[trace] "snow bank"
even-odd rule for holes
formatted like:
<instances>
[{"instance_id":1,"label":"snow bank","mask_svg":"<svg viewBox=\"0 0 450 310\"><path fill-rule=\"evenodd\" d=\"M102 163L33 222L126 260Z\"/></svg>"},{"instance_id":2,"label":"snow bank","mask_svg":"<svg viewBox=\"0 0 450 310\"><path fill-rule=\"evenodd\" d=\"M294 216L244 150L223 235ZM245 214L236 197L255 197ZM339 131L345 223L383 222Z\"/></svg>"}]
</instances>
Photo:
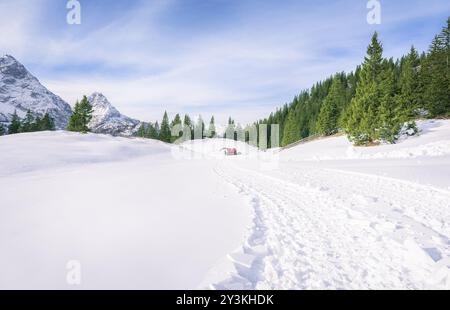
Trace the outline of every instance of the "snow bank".
<instances>
[{"instance_id":1,"label":"snow bank","mask_svg":"<svg viewBox=\"0 0 450 310\"><path fill-rule=\"evenodd\" d=\"M372 147L354 147L345 136L337 137L332 137L307 143L281 152L281 156L284 160L291 161L312 161L360 159L414 158L426 156L439 156L450 155L450 120L429 120L417 122L418 127L421 132L419 136L406 138L393 145L383 145Z\"/></svg>"}]
</instances>

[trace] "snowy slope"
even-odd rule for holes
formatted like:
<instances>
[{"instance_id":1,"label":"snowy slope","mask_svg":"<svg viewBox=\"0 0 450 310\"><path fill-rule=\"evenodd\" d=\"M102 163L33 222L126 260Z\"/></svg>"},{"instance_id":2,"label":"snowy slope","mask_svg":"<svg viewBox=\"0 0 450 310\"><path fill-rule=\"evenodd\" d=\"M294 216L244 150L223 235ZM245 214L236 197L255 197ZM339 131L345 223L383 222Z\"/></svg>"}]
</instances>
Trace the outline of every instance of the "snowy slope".
<instances>
[{"instance_id":1,"label":"snowy slope","mask_svg":"<svg viewBox=\"0 0 450 310\"><path fill-rule=\"evenodd\" d=\"M140 121L132 119L121 114L108 100L103 94L95 92L88 99L93 108L93 118L89 125L91 132L115 135L130 136L137 131L141 123Z\"/></svg>"},{"instance_id":2,"label":"snowy slope","mask_svg":"<svg viewBox=\"0 0 450 310\"><path fill-rule=\"evenodd\" d=\"M418 121L417 125L420 131L420 135L416 137L410 137L395 145L383 145L375 147L354 147L345 136L328 138L315 141L286 150L282 155L284 159L295 161L313 160L317 161L324 160L368 159L405 158L416 158L424 156L435 156L450 155L450 120L428 120L426 121Z\"/></svg>"},{"instance_id":3,"label":"snowy slope","mask_svg":"<svg viewBox=\"0 0 450 310\"><path fill-rule=\"evenodd\" d=\"M72 112L70 106L59 97L52 93L41 84L34 76L30 74L24 66L11 56L7 55L0 58L0 122L5 123L9 122L14 111L22 118L29 109L35 116L42 117L45 113L49 113L51 117L55 120L55 124L57 128L61 129L66 127L70 116Z\"/></svg>"},{"instance_id":4,"label":"snowy slope","mask_svg":"<svg viewBox=\"0 0 450 310\"><path fill-rule=\"evenodd\" d=\"M149 140L118 138L101 135L80 135L62 132L28 134L0 137L0 148L8 151L0 153L0 254L0 288L51 288L72 289L65 282L65 263L70 260L79 260L83 267L83 288L189 289L193 288L240 289L450 289L450 156L445 146L450 140L450 121L428 121L420 123L422 136L404 140L395 145L356 149L340 137L320 140L279 152L262 152L238 142L215 139L188 142L177 147ZM223 147L236 147L242 154L236 157L225 157Z\"/></svg>"},{"instance_id":5,"label":"snowy slope","mask_svg":"<svg viewBox=\"0 0 450 310\"><path fill-rule=\"evenodd\" d=\"M447 146L450 141L450 121L428 121L419 123L423 134L419 137L411 138L396 145L367 148L353 148L343 137L331 138L298 146L280 153L278 168L264 172L256 160L223 160L216 168L216 172L238 191L246 196L254 214L253 226L249 229L242 247L229 254L228 259L221 262L221 266L234 267L234 273L223 273L213 270L209 279L203 283L208 287L226 289L427 289L433 288L450 289L450 157Z\"/></svg>"},{"instance_id":6,"label":"snowy slope","mask_svg":"<svg viewBox=\"0 0 450 310\"><path fill-rule=\"evenodd\" d=\"M63 132L24 134L0 137L0 158L0 289L78 289L181 289L198 287L207 271L214 266L215 262L238 246L250 220L250 210L242 207L244 200L231 189L225 189L222 181L213 171L214 163L197 160L182 161L172 158L170 147L160 142L137 139L117 138L105 135L81 135ZM77 288L66 284L66 263L73 260L80 261L82 268L82 285Z\"/></svg>"}]
</instances>

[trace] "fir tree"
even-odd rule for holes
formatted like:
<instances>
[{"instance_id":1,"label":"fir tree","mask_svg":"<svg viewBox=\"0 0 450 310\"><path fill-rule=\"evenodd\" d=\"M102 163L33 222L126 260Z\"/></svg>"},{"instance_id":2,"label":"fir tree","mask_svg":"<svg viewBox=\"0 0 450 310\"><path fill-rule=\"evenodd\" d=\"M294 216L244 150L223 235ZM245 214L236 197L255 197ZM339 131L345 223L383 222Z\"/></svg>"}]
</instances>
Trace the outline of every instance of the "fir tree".
<instances>
[{"instance_id":1,"label":"fir tree","mask_svg":"<svg viewBox=\"0 0 450 310\"><path fill-rule=\"evenodd\" d=\"M395 92L394 73L393 69L389 67L389 65L385 64L385 68L380 75L380 106L378 112L378 122L377 124L378 136L383 142L394 143L397 141L402 122L402 117L403 113L398 112L397 104L395 98Z\"/></svg>"},{"instance_id":2,"label":"fir tree","mask_svg":"<svg viewBox=\"0 0 450 310\"><path fill-rule=\"evenodd\" d=\"M332 135L338 132L339 128L339 121L341 114L346 102L346 90L341 80L340 76L335 76L330 91L323 104L317 122L317 133L325 135Z\"/></svg>"},{"instance_id":3,"label":"fir tree","mask_svg":"<svg viewBox=\"0 0 450 310\"><path fill-rule=\"evenodd\" d=\"M216 133L215 121L214 116L212 116L209 124L208 131L208 137L213 138L215 138L217 134Z\"/></svg>"},{"instance_id":4,"label":"fir tree","mask_svg":"<svg viewBox=\"0 0 450 310\"><path fill-rule=\"evenodd\" d=\"M11 121L11 122L8 128L8 133L11 134L16 134L20 132L21 126L21 121L17 114L17 112L16 110L12 116Z\"/></svg>"},{"instance_id":5,"label":"fir tree","mask_svg":"<svg viewBox=\"0 0 450 310\"><path fill-rule=\"evenodd\" d=\"M228 121L228 125L226 129L225 136L226 139L235 140L236 136L236 128L234 120L230 117L229 117Z\"/></svg>"},{"instance_id":6,"label":"fir tree","mask_svg":"<svg viewBox=\"0 0 450 310\"><path fill-rule=\"evenodd\" d=\"M44 131L53 131L55 130L55 126L53 118L47 113L46 113L42 119L38 123L39 130Z\"/></svg>"},{"instance_id":7,"label":"fir tree","mask_svg":"<svg viewBox=\"0 0 450 310\"><path fill-rule=\"evenodd\" d=\"M399 84L400 92L396 99L398 104L399 113L407 120L414 118L418 109L423 108L422 101L422 93L423 89L421 84L420 69L420 59L416 49L412 47L409 54L405 57L400 70Z\"/></svg>"},{"instance_id":8,"label":"fir tree","mask_svg":"<svg viewBox=\"0 0 450 310\"><path fill-rule=\"evenodd\" d=\"M362 67L360 79L357 87L355 96L352 101L346 119L345 129L351 141L358 145L363 145L371 143L377 140L377 115L380 104L381 96L379 85L380 81L380 74L383 69L383 56L382 58L383 49L381 44L378 40L378 36L376 31L372 38L372 41L367 50L367 55Z\"/></svg>"},{"instance_id":9,"label":"fir tree","mask_svg":"<svg viewBox=\"0 0 450 310\"><path fill-rule=\"evenodd\" d=\"M194 138L193 126L191 118L190 119L189 115L185 115L183 124L184 128L185 136L189 138L189 135L191 140ZM189 134L190 131L190 136Z\"/></svg>"},{"instance_id":10,"label":"fir tree","mask_svg":"<svg viewBox=\"0 0 450 310\"><path fill-rule=\"evenodd\" d=\"M199 115L197 122L195 126L194 133L194 139L204 139L205 137L205 125L201 115Z\"/></svg>"},{"instance_id":11,"label":"fir tree","mask_svg":"<svg viewBox=\"0 0 450 310\"><path fill-rule=\"evenodd\" d=\"M32 113L31 114L31 110L27 110L27 112L25 118L22 123L22 125L20 129L20 132L26 132L24 133L36 131L35 130L35 119Z\"/></svg>"},{"instance_id":12,"label":"fir tree","mask_svg":"<svg viewBox=\"0 0 450 310\"><path fill-rule=\"evenodd\" d=\"M147 138L157 140L158 138L158 132L157 132L155 127L154 125L150 123L147 130Z\"/></svg>"},{"instance_id":13,"label":"fir tree","mask_svg":"<svg viewBox=\"0 0 450 310\"><path fill-rule=\"evenodd\" d=\"M158 139L159 141L160 137L160 133L161 131L160 126L158 122L158 120L155 124L154 128L156 133L156 139Z\"/></svg>"},{"instance_id":14,"label":"fir tree","mask_svg":"<svg viewBox=\"0 0 450 310\"><path fill-rule=\"evenodd\" d=\"M84 96L81 102L77 102L74 108L73 114L71 116L69 120L69 124L66 130L77 132L86 133L90 130L88 126L92 118L92 114L93 112L92 107L88 100L86 96Z\"/></svg>"},{"instance_id":15,"label":"fir tree","mask_svg":"<svg viewBox=\"0 0 450 310\"><path fill-rule=\"evenodd\" d=\"M163 118L161 125L159 137L160 140L164 142L170 143L171 141L171 131L169 123L169 120L167 112L165 112Z\"/></svg>"},{"instance_id":16,"label":"fir tree","mask_svg":"<svg viewBox=\"0 0 450 310\"><path fill-rule=\"evenodd\" d=\"M145 138L146 136L146 131L144 123L143 125L142 123L137 132L137 136L141 138Z\"/></svg>"},{"instance_id":17,"label":"fir tree","mask_svg":"<svg viewBox=\"0 0 450 310\"><path fill-rule=\"evenodd\" d=\"M300 135L299 124L297 121L297 116L295 111L291 111L288 116L285 127L284 128L284 132L282 142L281 141L282 146L286 146L295 142L301 139Z\"/></svg>"},{"instance_id":18,"label":"fir tree","mask_svg":"<svg viewBox=\"0 0 450 310\"><path fill-rule=\"evenodd\" d=\"M424 74L425 90L425 98L427 107L430 112L432 117L434 117L446 114L450 110L449 81L447 77L445 45L441 37L436 36L431 44L428 56L425 61L425 70Z\"/></svg>"},{"instance_id":19,"label":"fir tree","mask_svg":"<svg viewBox=\"0 0 450 310\"><path fill-rule=\"evenodd\" d=\"M183 137L183 133L182 122L181 118L179 114L176 114L172 122L171 123L171 131L173 131L172 133L171 142L173 143ZM173 129L177 128L176 129L176 130ZM174 132L177 131L179 132Z\"/></svg>"},{"instance_id":20,"label":"fir tree","mask_svg":"<svg viewBox=\"0 0 450 310\"><path fill-rule=\"evenodd\" d=\"M0 123L0 136L3 136L5 133L5 128L3 124L4 123Z\"/></svg>"}]
</instances>

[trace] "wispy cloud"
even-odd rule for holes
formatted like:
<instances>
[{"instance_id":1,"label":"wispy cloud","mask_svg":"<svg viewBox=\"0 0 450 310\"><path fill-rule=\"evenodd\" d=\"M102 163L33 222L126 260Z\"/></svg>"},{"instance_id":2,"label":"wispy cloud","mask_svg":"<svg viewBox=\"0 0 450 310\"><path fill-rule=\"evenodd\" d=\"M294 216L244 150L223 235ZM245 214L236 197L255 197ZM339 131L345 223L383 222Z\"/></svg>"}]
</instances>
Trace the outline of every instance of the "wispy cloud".
<instances>
[{"instance_id":1,"label":"wispy cloud","mask_svg":"<svg viewBox=\"0 0 450 310\"><path fill-rule=\"evenodd\" d=\"M114 1L114 8L109 1L81 1L83 10L83 25L70 27L63 22L65 11L58 0L37 0L31 7L22 0L1 0L0 9L10 6L19 8L14 26L10 27L4 20L0 22L0 31L8 30L8 36L0 39L0 49L16 55L54 91L72 103L83 94L98 91L104 92L119 109L133 117L149 120L160 118L163 111L215 114L223 121L230 114L245 123L266 115L276 107L290 100L297 92L338 71L351 70L361 62L371 33L378 29L384 41L387 55L397 57L414 44L423 50L450 13L450 3L445 0L415 1L383 1L383 24L375 27L366 23L366 2L357 0L326 1L224 0L204 1L200 0Z\"/></svg>"}]
</instances>

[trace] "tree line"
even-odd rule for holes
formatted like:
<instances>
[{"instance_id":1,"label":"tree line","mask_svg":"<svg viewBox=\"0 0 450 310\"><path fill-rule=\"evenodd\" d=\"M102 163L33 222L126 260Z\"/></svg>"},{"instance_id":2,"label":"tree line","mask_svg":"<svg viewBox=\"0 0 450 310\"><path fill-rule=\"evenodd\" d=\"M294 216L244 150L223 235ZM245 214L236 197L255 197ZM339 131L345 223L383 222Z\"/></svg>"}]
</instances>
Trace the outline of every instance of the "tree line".
<instances>
[{"instance_id":1,"label":"tree line","mask_svg":"<svg viewBox=\"0 0 450 310\"><path fill-rule=\"evenodd\" d=\"M10 134L25 133L43 131L50 131L55 130L55 126L53 118L47 113L42 117L37 116L35 117L29 109L23 119L19 117L16 110L12 115L10 124L6 127L2 124L0 124L0 135Z\"/></svg>"},{"instance_id":2,"label":"tree line","mask_svg":"<svg viewBox=\"0 0 450 310\"><path fill-rule=\"evenodd\" d=\"M189 115L186 114L182 120L180 114L176 114L172 121L170 121L166 110L163 116L161 123L157 122L153 123L142 123L137 132L137 137L159 140L168 143L184 142L185 141L209 138L213 138L217 136L215 121L214 115L211 117L208 127L206 127L205 123L200 115L196 122L193 122Z\"/></svg>"},{"instance_id":3,"label":"tree line","mask_svg":"<svg viewBox=\"0 0 450 310\"><path fill-rule=\"evenodd\" d=\"M267 118L256 122L257 126L261 124L280 124L280 142L284 146L314 135L333 135L339 132L344 132L355 145L369 145L382 142L395 143L402 131L417 132L415 120L419 118L429 118L450 117L450 17L447 24L433 40L427 52L420 53L412 46L409 53L397 60L383 57L383 47L376 32L373 36L363 63L350 73L341 72L334 75L295 96L292 102L278 109Z\"/></svg>"}]
</instances>

